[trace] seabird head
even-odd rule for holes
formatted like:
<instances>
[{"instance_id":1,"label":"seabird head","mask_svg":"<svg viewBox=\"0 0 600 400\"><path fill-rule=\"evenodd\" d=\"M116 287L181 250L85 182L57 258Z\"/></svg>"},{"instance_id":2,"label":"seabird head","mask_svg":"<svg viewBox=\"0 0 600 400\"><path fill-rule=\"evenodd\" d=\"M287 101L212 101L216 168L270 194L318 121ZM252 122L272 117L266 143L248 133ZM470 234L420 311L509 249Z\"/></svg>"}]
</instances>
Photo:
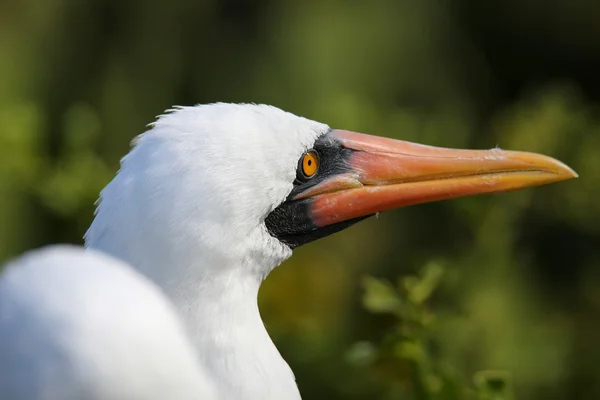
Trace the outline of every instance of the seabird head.
<instances>
[{"instance_id":1,"label":"seabird head","mask_svg":"<svg viewBox=\"0 0 600 400\"><path fill-rule=\"evenodd\" d=\"M414 204L478 194L513 190L576 177L575 172L557 160L539 154L499 150L463 150L439 148L341 130L265 105L219 103L189 107L179 107L158 118L148 131L137 138L131 151L122 161L121 170L113 181L102 191L96 218L86 235L87 244L128 260L134 265L145 265L149 256L157 266L167 253L183 257L201 253L207 260L204 267L218 266L261 265L254 273L262 277L291 254L291 249L343 229L360 220L379 212ZM147 271L151 276L166 278L172 271L163 268L159 271ZM259 258L259 263L244 263Z\"/></svg>"},{"instance_id":2,"label":"seabird head","mask_svg":"<svg viewBox=\"0 0 600 400\"><path fill-rule=\"evenodd\" d=\"M297 175L298 159L330 130L328 126L264 105L211 104L192 107L179 107L159 117L150 130L135 139L131 152L121 161L121 169L113 181L102 191L96 217L86 235L86 244L130 261L134 265L146 265L149 257L155 265L170 265L169 255L176 254L182 258L200 255L205 259L204 268L234 268L253 258L262 258L260 270L252 272L262 277L291 254L290 247L270 234L265 221L277 206L284 202L294 188ZM158 280L173 273L166 267L158 271L145 271ZM222 271L202 271L216 274Z\"/></svg>"}]
</instances>

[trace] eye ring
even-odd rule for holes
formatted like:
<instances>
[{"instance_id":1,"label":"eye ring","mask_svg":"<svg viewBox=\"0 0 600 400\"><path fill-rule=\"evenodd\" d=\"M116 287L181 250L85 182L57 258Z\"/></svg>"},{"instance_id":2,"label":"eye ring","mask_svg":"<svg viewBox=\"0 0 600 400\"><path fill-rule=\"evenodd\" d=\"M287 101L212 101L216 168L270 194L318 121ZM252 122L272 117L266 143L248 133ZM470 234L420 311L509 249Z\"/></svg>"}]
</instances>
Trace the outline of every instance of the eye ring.
<instances>
[{"instance_id":1,"label":"eye ring","mask_svg":"<svg viewBox=\"0 0 600 400\"><path fill-rule=\"evenodd\" d=\"M298 170L297 174L299 179L305 182L315 176L319 169L320 163L319 155L316 150L310 149L303 154L299 161Z\"/></svg>"}]
</instances>

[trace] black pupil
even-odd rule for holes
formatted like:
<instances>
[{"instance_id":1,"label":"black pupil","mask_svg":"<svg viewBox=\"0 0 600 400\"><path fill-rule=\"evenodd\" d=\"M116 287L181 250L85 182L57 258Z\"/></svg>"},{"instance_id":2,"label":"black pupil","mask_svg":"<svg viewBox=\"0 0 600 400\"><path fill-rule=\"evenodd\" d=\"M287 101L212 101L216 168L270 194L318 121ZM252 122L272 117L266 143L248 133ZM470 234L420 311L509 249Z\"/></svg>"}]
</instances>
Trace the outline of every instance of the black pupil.
<instances>
[{"instance_id":1,"label":"black pupil","mask_svg":"<svg viewBox=\"0 0 600 400\"><path fill-rule=\"evenodd\" d=\"M308 166L311 166L312 164L312 160L308 160Z\"/></svg>"}]
</instances>

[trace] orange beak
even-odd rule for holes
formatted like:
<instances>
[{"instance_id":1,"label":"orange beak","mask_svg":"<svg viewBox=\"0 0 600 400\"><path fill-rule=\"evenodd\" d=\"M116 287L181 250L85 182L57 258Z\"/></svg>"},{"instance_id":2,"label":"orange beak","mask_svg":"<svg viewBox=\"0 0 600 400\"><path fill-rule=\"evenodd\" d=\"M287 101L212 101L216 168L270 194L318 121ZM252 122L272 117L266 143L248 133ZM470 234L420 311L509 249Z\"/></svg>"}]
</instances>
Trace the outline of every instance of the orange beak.
<instances>
[{"instance_id":1,"label":"orange beak","mask_svg":"<svg viewBox=\"0 0 600 400\"><path fill-rule=\"evenodd\" d=\"M556 159L538 154L497 149L485 150L464 150L433 147L408 142L335 129L328 134L344 149L349 150L346 161L347 169L329 177L290 198L291 201L310 202L310 217L316 227L323 227L393 209L416 204L479 194L509 191L546 184L577 177L576 172Z\"/></svg>"}]
</instances>

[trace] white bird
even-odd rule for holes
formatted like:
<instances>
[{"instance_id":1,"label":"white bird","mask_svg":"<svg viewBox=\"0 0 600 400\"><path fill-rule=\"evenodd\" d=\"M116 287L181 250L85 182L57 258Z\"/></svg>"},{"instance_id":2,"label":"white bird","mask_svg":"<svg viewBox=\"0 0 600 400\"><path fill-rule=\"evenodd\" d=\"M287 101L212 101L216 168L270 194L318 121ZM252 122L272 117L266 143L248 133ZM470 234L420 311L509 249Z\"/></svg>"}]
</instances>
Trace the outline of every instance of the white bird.
<instances>
[{"instance_id":1,"label":"white bird","mask_svg":"<svg viewBox=\"0 0 600 400\"><path fill-rule=\"evenodd\" d=\"M122 262L106 255L72 246L53 246L30 252L7 265L0 277L0 400L154 400L175 399L182 400L217 399L211 379L200 365L193 347L186 335L185 329L172 305L157 286Z\"/></svg>"},{"instance_id":2,"label":"white bird","mask_svg":"<svg viewBox=\"0 0 600 400\"><path fill-rule=\"evenodd\" d=\"M445 149L333 129L328 126L264 105L219 103L177 108L160 117L147 132L137 138L131 151L122 161L120 171L101 193L96 217L86 235L87 246L104 251L126 261L160 285L167 293L183 316L199 356L216 378L217 387L226 399L265 400L288 400L301 398L293 374L276 348L263 325L257 304L257 296L261 283L271 271L291 255L293 248L341 230L362 219L382 211L413 204L477 194L513 190L576 177L575 172L557 160L537 154L505 151L497 149L483 151Z\"/></svg>"}]
</instances>

